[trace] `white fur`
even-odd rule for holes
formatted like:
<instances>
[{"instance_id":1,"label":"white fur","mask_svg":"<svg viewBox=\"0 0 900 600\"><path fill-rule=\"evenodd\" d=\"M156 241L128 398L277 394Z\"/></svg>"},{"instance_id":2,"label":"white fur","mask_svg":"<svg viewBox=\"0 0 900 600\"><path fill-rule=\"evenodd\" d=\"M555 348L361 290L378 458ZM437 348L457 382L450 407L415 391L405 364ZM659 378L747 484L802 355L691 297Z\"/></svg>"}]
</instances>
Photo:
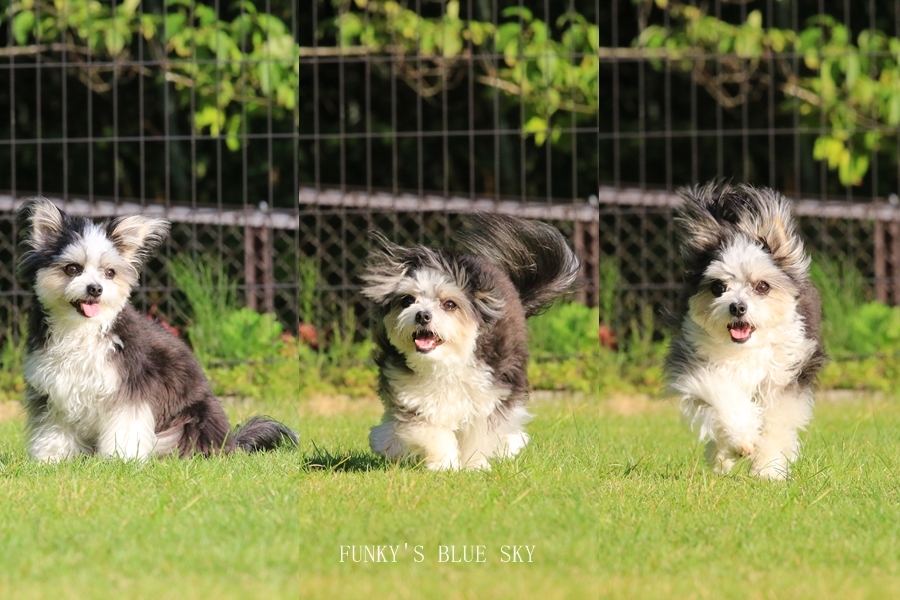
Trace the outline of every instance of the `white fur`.
<instances>
[{"instance_id":1,"label":"white fur","mask_svg":"<svg viewBox=\"0 0 900 600\"><path fill-rule=\"evenodd\" d=\"M395 405L415 415L412 421L398 421L390 410L386 413L382 423L372 428L369 439L373 451L389 458L421 457L430 470L488 468L490 458L515 456L527 443L529 438L522 429L530 417L524 407L515 407L504 422L493 423L488 419L508 394L506 390L495 385L491 369L472 358L464 359L454 356L446 356L438 362L430 358L439 348L428 355L408 357L408 365L415 370L411 373L387 369L383 374L393 384Z\"/></svg>"},{"instance_id":2,"label":"white fur","mask_svg":"<svg viewBox=\"0 0 900 600\"><path fill-rule=\"evenodd\" d=\"M128 405L109 413L99 432L97 446L97 451L100 456L143 460L158 451L155 430L155 420L152 410L147 403L136 405Z\"/></svg>"}]
</instances>

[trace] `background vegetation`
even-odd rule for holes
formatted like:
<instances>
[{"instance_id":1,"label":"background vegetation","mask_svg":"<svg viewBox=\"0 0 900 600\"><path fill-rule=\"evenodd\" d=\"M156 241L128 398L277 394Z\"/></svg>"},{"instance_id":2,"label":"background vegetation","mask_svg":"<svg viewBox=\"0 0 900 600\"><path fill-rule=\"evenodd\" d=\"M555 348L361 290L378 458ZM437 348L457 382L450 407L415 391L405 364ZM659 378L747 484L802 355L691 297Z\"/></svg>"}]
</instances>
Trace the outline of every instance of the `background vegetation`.
<instances>
[{"instance_id":1,"label":"background vegetation","mask_svg":"<svg viewBox=\"0 0 900 600\"><path fill-rule=\"evenodd\" d=\"M412 3L389 0L314 0L315 11L300 11L301 56L300 79L301 134L320 137L320 142L300 145L300 180L328 186L364 186L368 188L450 190L476 195L500 194L543 197L584 198L596 189L597 150L596 129L599 91L598 66L599 29L593 3L551 3L530 9L515 0L502 0L494 3L449 1ZM460 135L438 136L424 135L434 131L493 133L470 140ZM342 137L364 136L366 143L344 144ZM306 57L319 57L320 63L303 62ZM554 173L567 174L551 178L548 160ZM527 163L528 178L520 172ZM348 164L360 166L356 169L343 169ZM416 131L418 136L396 135Z\"/></svg>"},{"instance_id":2,"label":"background vegetation","mask_svg":"<svg viewBox=\"0 0 900 600\"><path fill-rule=\"evenodd\" d=\"M10 107L10 118L0 122L0 140L42 140L38 143L0 144L0 181L7 187L56 195L69 194L171 200L176 204L188 202L238 204L268 199L276 206L296 206L295 132L297 127L299 83L296 3L289 0L266 1L265 12L258 3L242 0L217 4L184 0L126 0L114 3L79 0L10 0L0 12L0 53L21 68L0 71L0 106ZM66 177L39 177L43 162ZM270 160L248 160L241 150Z\"/></svg>"},{"instance_id":3,"label":"background vegetation","mask_svg":"<svg viewBox=\"0 0 900 600\"><path fill-rule=\"evenodd\" d=\"M612 157L614 144L619 150L619 159L600 161L600 180L677 186L725 175L775 187L786 193L848 194L847 186L885 197L896 192L897 139L894 134L900 119L900 42L897 36L897 13L891 1L863 3L826 0L817 3L717 1L708 5L669 0L636 0L601 15L600 31L612 33L604 39L601 57L620 57L614 72L610 62L601 62L601 85L616 92L600 96L601 132L609 135L616 127L622 135L601 141L601 154ZM643 138L641 132L677 132L670 141ZM740 133L742 143L724 143L718 132ZM645 165L663 165L667 168L642 170ZM782 149L796 145L798 152ZM836 176L824 177L826 169Z\"/></svg>"}]
</instances>

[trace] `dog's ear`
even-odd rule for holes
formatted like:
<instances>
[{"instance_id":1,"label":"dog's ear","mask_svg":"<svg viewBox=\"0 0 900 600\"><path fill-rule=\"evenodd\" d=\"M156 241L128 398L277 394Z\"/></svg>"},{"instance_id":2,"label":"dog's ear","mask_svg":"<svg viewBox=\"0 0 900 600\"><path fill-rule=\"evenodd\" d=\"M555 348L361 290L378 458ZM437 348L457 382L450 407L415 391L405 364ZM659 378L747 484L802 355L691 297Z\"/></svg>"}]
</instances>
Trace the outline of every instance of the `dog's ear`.
<instances>
[{"instance_id":1,"label":"dog's ear","mask_svg":"<svg viewBox=\"0 0 900 600\"><path fill-rule=\"evenodd\" d=\"M799 281L805 279L810 263L802 239L796 230L791 201L773 190L742 185L738 187L742 194L744 215L740 221L739 228L752 238L758 239L771 255L774 261L793 278Z\"/></svg>"},{"instance_id":2,"label":"dog's ear","mask_svg":"<svg viewBox=\"0 0 900 600\"><path fill-rule=\"evenodd\" d=\"M366 284L362 289L362 294L380 306L388 304L396 293L397 287L410 269L405 255L408 250L389 241L385 236L378 232L372 231L369 235L375 246L370 252L366 266L361 278Z\"/></svg>"},{"instance_id":3,"label":"dog's ear","mask_svg":"<svg viewBox=\"0 0 900 600\"><path fill-rule=\"evenodd\" d=\"M118 217L106 223L106 233L124 259L137 269L152 251L164 241L169 231L170 223L166 220L135 215Z\"/></svg>"},{"instance_id":4,"label":"dog's ear","mask_svg":"<svg viewBox=\"0 0 900 600\"><path fill-rule=\"evenodd\" d=\"M32 249L39 249L47 246L51 240L58 238L65 229L65 214L48 199L41 197L29 198L19 209L17 216L20 228L25 232L23 243Z\"/></svg>"}]
</instances>

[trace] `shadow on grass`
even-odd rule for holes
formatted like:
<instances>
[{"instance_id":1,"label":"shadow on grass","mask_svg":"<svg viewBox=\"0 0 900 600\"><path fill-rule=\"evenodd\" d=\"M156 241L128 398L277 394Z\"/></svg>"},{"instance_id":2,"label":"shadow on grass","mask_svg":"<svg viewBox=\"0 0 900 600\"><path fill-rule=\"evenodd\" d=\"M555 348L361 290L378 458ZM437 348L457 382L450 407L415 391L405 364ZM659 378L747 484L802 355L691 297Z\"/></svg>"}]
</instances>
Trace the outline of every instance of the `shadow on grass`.
<instances>
[{"instance_id":1,"label":"shadow on grass","mask_svg":"<svg viewBox=\"0 0 900 600\"><path fill-rule=\"evenodd\" d=\"M353 451L335 454L315 447L315 451L311 456L305 457L302 462L302 468L309 472L323 471L334 472L359 472L382 471L386 470L388 463L382 458L372 454Z\"/></svg>"}]
</instances>

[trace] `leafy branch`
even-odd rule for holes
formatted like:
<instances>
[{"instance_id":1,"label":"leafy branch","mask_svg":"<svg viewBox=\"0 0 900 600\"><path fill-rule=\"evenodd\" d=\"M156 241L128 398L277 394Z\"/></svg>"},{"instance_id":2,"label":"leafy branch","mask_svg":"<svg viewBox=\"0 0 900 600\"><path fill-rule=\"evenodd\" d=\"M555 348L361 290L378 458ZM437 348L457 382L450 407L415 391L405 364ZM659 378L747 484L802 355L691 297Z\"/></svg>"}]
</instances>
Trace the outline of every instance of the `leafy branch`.
<instances>
[{"instance_id":1,"label":"leafy branch","mask_svg":"<svg viewBox=\"0 0 900 600\"><path fill-rule=\"evenodd\" d=\"M370 54L391 54L396 75L420 95L429 98L464 81L468 64L478 65L475 81L503 93L508 102L524 106L524 129L541 146L549 136L556 141L562 129L552 120L558 113L578 113L596 115L599 104L599 28L577 13L567 13L555 22L557 36L547 23L535 18L527 8L506 8L502 14L510 20L498 25L459 18L459 0L448 0L442 17L433 19L423 18L400 2L391 0L333 0L340 13L334 22L340 49L347 48L356 56L363 47ZM301 49L301 54L312 54L311 49Z\"/></svg>"},{"instance_id":2,"label":"leafy branch","mask_svg":"<svg viewBox=\"0 0 900 600\"><path fill-rule=\"evenodd\" d=\"M893 143L889 135L900 123L900 40L875 29L861 32L854 43L847 27L826 14L809 19L806 28L798 32L763 27L760 11L750 11L744 24L733 25L705 14L701 8L663 0L656 0L657 5L667 10L673 20L669 30L659 26L646 26L633 44L639 48L664 52L650 61L654 66L687 72L724 107L738 106L767 86L776 86L788 100L781 106L786 112L796 108L805 124L811 126L828 125L831 130L816 137L813 154L816 160L827 161L829 169L836 170L843 185L860 185L869 167L870 156Z\"/></svg>"},{"instance_id":3,"label":"leafy branch","mask_svg":"<svg viewBox=\"0 0 900 600\"><path fill-rule=\"evenodd\" d=\"M233 151L241 148L238 136L244 125L243 120L270 108L278 114L295 109L299 78L298 46L285 23L272 15L258 12L252 1L240 0L233 5L238 16L229 21L219 20L213 8L186 0L165 0L164 15L140 11L140 0L125 0L114 6L96 1L70 0L12 0L0 17L0 23L7 22L17 46L2 49L2 56L33 56L64 53L83 83L96 93L101 94L138 76L151 77L173 83L177 102L183 107L193 106L193 126L197 134L207 130L213 137L225 133L227 146ZM141 39L159 69L151 69L135 59Z\"/></svg>"}]
</instances>

